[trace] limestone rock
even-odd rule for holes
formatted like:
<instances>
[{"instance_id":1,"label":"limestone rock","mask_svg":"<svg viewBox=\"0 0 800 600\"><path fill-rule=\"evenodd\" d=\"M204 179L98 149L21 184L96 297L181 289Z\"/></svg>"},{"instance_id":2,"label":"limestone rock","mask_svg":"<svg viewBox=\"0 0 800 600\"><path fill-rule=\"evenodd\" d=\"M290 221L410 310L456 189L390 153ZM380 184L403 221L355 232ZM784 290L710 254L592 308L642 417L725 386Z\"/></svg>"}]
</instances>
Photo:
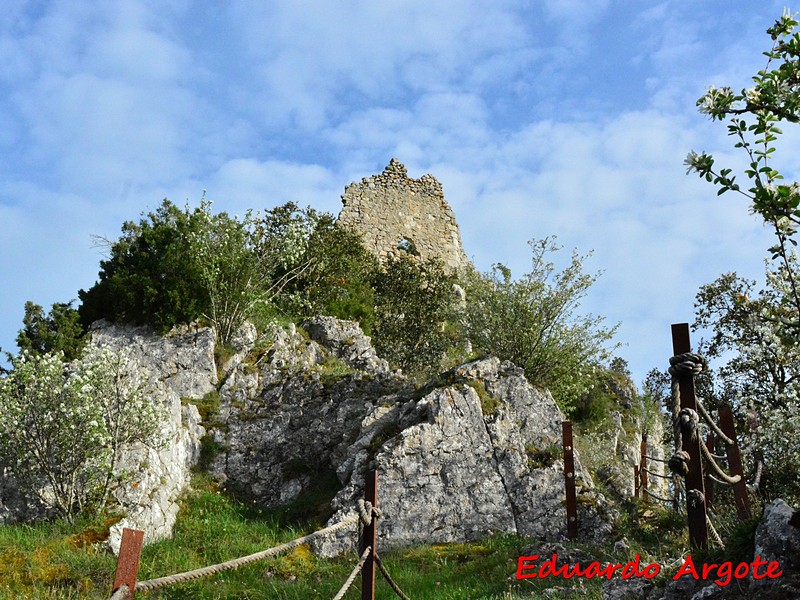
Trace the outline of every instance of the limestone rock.
<instances>
[{"instance_id":1,"label":"limestone rock","mask_svg":"<svg viewBox=\"0 0 800 600\"><path fill-rule=\"evenodd\" d=\"M492 357L459 366L418 399L412 398L388 410L374 409L362 423L361 434L348 450L348 467L342 474L350 479L334 500L333 523L354 512L357 499L363 494L363 477L372 464L379 472L379 505L383 513L379 536L379 547L472 540L497 532L516 533L542 539L562 537L565 533L564 483L560 444L562 415L548 393L529 384L515 366ZM582 467L578 456L576 462L582 535L592 540L609 534L612 516L604 511L605 501L594 492L591 477ZM344 533L321 541L315 547L322 555L331 556L352 548L356 540Z\"/></svg>"},{"instance_id":2,"label":"limestone rock","mask_svg":"<svg viewBox=\"0 0 800 600\"><path fill-rule=\"evenodd\" d=\"M164 406L167 417L162 426L163 447L156 449L140 446L130 449L122 458L119 470L132 473L127 485L117 488L113 493L123 510L125 517L112 528L108 543L113 552L118 552L124 526L145 531L145 544L170 537L179 508L179 499L190 483L190 470L198 460L201 440L205 432L196 406L189 401L198 399L215 390L217 378L214 356L215 335L212 329L189 326L176 328L166 336L159 336L148 328L116 325L101 321L93 325L90 344L115 350L124 349L138 374L148 378L154 387L152 399Z\"/></svg>"},{"instance_id":3,"label":"limestone rock","mask_svg":"<svg viewBox=\"0 0 800 600\"><path fill-rule=\"evenodd\" d=\"M784 574L777 580L762 579L753 582L751 588L755 590L773 587L779 580L788 585L791 579L796 592L800 598L800 510L795 510L782 499L776 499L766 510L756 531L754 557L759 556L768 561L778 561Z\"/></svg>"}]
</instances>

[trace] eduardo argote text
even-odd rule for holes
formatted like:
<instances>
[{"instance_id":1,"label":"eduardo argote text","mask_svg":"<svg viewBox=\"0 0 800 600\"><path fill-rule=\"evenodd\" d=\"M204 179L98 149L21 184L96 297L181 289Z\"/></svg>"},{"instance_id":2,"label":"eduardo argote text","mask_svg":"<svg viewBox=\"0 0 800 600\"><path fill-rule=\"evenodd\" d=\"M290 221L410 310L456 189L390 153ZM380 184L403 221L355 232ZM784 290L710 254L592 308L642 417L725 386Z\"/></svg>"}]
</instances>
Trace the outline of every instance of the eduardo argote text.
<instances>
[{"instance_id":1,"label":"eduardo argote text","mask_svg":"<svg viewBox=\"0 0 800 600\"><path fill-rule=\"evenodd\" d=\"M654 562L641 566L640 554L636 554L634 560L626 563L610 563L603 565L598 562L592 562L583 567L579 563L558 565L556 553L550 558L538 564L539 555L519 556L516 578L521 579L557 577L568 579L575 577L582 577L589 579L596 577L604 577L610 580L616 575L624 579L639 578L652 579L660 573L661 567ZM714 583L720 586L726 586L734 579L743 579L752 573L752 577L757 580L766 578L773 579L782 575L778 561L767 561L758 556L751 562L742 562L735 566L730 561L718 563L703 563L696 566L691 555L687 555L677 572L672 579L676 580L683 576L689 575L696 579L708 580L714 576Z\"/></svg>"}]
</instances>

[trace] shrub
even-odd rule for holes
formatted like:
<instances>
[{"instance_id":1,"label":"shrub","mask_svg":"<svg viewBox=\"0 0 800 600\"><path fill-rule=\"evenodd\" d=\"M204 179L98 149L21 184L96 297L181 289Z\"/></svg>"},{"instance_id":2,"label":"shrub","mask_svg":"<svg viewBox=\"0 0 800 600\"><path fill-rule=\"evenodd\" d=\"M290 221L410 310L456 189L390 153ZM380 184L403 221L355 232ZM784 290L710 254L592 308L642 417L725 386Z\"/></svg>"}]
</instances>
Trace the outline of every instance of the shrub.
<instances>
[{"instance_id":1,"label":"shrub","mask_svg":"<svg viewBox=\"0 0 800 600\"><path fill-rule=\"evenodd\" d=\"M465 335L475 351L511 361L523 369L530 382L549 388L563 412L569 413L580 396L588 391L592 379L593 367L611 356L606 346L613 336L617 326L608 329L602 326L603 318L590 315L578 316L574 312L596 277L583 272L582 263L586 257L573 252L571 264L564 270L556 273L555 265L547 260L547 255L561 249L549 238L528 242L533 250L532 270L517 280L512 279L510 270L500 263L488 274L471 273L466 280L467 301L463 322Z\"/></svg>"},{"instance_id":2,"label":"shrub","mask_svg":"<svg viewBox=\"0 0 800 600\"><path fill-rule=\"evenodd\" d=\"M445 326L447 319L452 317L453 305L452 292L455 276L445 272L440 262L433 260L419 262L411 258L389 259L383 270L377 271L373 279L373 286L375 297L375 321L372 333L372 338L377 352L392 364L412 373L426 373L437 370L451 342Z\"/></svg>"},{"instance_id":3,"label":"shrub","mask_svg":"<svg viewBox=\"0 0 800 600\"><path fill-rule=\"evenodd\" d=\"M112 484L119 475L116 470L122 451L137 441L151 446L158 445L161 408L146 396L143 384L131 370L124 354L92 348L74 365L65 364L61 353L37 355L25 352L12 360L12 370L0 382L0 461L11 468L14 478L24 491L35 496L58 514L69 518L87 508L101 510L107 503Z\"/></svg>"}]
</instances>

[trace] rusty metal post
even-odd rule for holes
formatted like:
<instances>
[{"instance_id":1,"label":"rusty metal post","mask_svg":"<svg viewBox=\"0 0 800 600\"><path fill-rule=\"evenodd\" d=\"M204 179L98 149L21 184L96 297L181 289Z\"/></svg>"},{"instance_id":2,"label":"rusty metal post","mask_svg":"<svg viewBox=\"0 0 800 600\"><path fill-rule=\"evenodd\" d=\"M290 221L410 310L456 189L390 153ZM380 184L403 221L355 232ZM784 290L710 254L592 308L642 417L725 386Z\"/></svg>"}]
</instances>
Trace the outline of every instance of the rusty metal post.
<instances>
[{"instance_id":1,"label":"rusty metal post","mask_svg":"<svg viewBox=\"0 0 800 600\"><path fill-rule=\"evenodd\" d=\"M689 471L685 477L686 496L689 534L691 547L705 549L708 545L707 520L704 490L704 475L703 475L699 435L692 436L690 432L681 431L682 447L689 455L688 467ZM691 348L688 323L672 324L672 332L673 354L678 355L691 352ZM697 411L695 398L694 377L690 374L679 376L680 396L680 408Z\"/></svg>"},{"instance_id":2,"label":"rusty metal post","mask_svg":"<svg viewBox=\"0 0 800 600\"><path fill-rule=\"evenodd\" d=\"M573 438L571 421L562 421L562 437L564 468L566 499L567 525L567 537L571 540L576 539L578 532L575 471L573 447Z\"/></svg>"},{"instance_id":3,"label":"rusty metal post","mask_svg":"<svg viewBox=\"0 0 800 600\"><path fill-rule=\"evenodd\" d=\"M714 482L709 472L705 477L704 487L705 489L706 506L707 510L712 508L714 504L714 492L715 494ZM706 446L713 455L715 452L715 437L713 433L708 433L706 440Z\"/></svg>"},{"instance_id":4,"label":"rusty metal post","mask_svg":"<svg viewBox=\"0 0 800 600\"><path fill-rule=\"evenodd\" d=\"M725 435L733 441L733 445L726 445L728 464L728 468L731 476L740 475L740 481L733 485L737 513L741 521L749 520L752 514L750 506L748 493L744 477L741 457L736 436L732 410L728 405L720 407L719 414L720 428Z\"/></svg>"},{"instance_id":5,"label":"rusty metal post","mask_svg":"<svg viewBox=\"0 0 800 600\"><path fill-rule=\"evenodd\" d=\"M649 498L647 493L648 485L647 470L646 472L647 464L647 436L644 434L640 446L640 463L639 472L641 480L640 486L642 491L641 493L643 501L645 504L649 503Z\"/></svg>"},{"instance_id":6,"label":"rusty metal post","mask_svg":"<svg viewBox=\"0 0 800 600\"><path fill-rule=\"evenodd\" d=\"M369 556L362 569L362 600L375 600L376 563L375 558L377 550L377 517L373 514L370 525L364 528L362 542L360 550L361 554L368 546L372 548ZM367 474L365 482L365 501L370 503L373 507L377 507L377 493L378 489L377 484L378 478L376 469Z\"/></svg>"},{"instance_id":7,"label":"rusty metal post","mask_svg":"<svg viewBox=\"0 0 800 600\"><path fill-rule=\"evenodd\" d=\"M142 531L124 528L123 532L115 577L112 592L116 592L121 586L126 585L130 592L130 598L133 599L135 595L135 590L139 567L141 551L143 544L144 532Z\"/></svg>"},{"instance_id":8,"label":"rusty metal post","mask_svg":"<svg viewBox=\"0 0 800 600\"><path fill-rule=\"evenodd\" d=\"M640 494L640 478L639 465L634 465L634 498L639 498Z\"/></svg>"}]
</instances>

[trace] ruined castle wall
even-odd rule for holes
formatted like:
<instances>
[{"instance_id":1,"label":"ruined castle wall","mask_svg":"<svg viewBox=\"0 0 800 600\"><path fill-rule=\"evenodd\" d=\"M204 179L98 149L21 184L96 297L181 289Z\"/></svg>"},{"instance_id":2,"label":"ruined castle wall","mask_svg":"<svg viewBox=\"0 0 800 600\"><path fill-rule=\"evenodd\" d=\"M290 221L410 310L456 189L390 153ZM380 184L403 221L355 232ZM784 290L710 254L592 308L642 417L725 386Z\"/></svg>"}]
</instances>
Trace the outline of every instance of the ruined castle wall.
<instances>
[{"instance_id":1,"label":"ruined castle wall","mask_svg":"<svg viewBox=\"0 0 800 600\"><path fill-rule=\"evenodd\" d=\"M453 212L444 197L441 183L431 175L427 174L418 179L409 178L405 166L394 157L381 174L368 177L346 187L342 197L343 207L338 218L340 223L352 228L362 235L365 246L381 260L410 253L422 259L437 257L450 269L459 269L468 265L469 261L462 247L459 229Z\"/></svg>"}]
</instances>

